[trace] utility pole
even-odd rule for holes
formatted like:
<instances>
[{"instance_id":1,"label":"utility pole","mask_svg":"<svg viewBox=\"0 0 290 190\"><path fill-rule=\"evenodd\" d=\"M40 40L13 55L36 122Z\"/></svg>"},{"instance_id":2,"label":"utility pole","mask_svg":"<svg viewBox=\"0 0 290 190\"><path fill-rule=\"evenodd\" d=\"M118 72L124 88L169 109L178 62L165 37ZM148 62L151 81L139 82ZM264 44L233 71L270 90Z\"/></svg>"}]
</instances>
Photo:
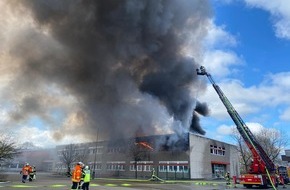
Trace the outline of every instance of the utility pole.
<instances>
[{"instance_id":1,"label":"utility pole","mask_svg":"<svg viewBox=\"0 0 290 190\"><path fill-rule=\"evenodd\" d=\"M93 172L92 179L95 179L96 173L95 175L96 165L96 158L98 147L98 134L99 132L97 127L97 133L95 147L96 145L94 155L94 159Z\"/></svg>"}]
</instances>

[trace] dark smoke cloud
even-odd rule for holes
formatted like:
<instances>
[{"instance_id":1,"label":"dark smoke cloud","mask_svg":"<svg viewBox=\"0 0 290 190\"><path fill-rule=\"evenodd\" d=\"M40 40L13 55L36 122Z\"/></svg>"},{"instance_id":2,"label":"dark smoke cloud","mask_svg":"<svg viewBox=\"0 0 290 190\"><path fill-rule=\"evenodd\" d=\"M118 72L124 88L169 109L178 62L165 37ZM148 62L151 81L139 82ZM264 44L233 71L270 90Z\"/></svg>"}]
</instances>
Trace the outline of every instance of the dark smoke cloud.
<instances>
[{"instance_id":1,"label":"dark smoke cloud","mask_svg":"<svg viewBox=\"0 0 290 190\"><path fill-rule=\"evenodd\" d=\"M82 133L93 139L97 131L110 137L132 136L141 131L145 134L153 134L161 131L182 130L187 131L189 127L191 131L204 134L197 115L192 113L196 104L195 111L205 116L208 111L206 105L195 101L191 93L191 88L198 88L195 70L198 66L193 57L185 56L185 52L191 50L193 55L198 55L201 49L201 41L206 32L206 28L210 12L208 2L203 0L86 0L23 0L19 1L7 1L15 13L31 14L36 27L25 30L14 41L14 46L10 51L20 62L17 77L10 83L12 88L20 93L18 109L12 111L12 118L17 121L24 120L33 115L38 115L55 127L55 138L61 139L66 133ZM70 111L75 111L76 115L71 115L73 121L77 121L81 123L78 128L70 127L63 121L63 128L59 129L54 121L59 113L68 118ZM73 99L78 103L73 109L66 104L54 97L53 93L60 94L65 97ZM173 117L172 128L163 126ZM58 109L61 104L65 109ZM183 127L174 127L178 125Z\"/></svg>"},{"instance_id":2,"label":"dark smoke cloud","mask_svg":"<svg viewBox=\"0 0 290 190\"><path fill-rule=\"evenodd\" d=\"M196 106L194 110L198 113L204 116L207 116L209 114L209 110L207 105L204 101L204 103L202 103L198 101L196 101Z\"/></svg>"}]
</instances>

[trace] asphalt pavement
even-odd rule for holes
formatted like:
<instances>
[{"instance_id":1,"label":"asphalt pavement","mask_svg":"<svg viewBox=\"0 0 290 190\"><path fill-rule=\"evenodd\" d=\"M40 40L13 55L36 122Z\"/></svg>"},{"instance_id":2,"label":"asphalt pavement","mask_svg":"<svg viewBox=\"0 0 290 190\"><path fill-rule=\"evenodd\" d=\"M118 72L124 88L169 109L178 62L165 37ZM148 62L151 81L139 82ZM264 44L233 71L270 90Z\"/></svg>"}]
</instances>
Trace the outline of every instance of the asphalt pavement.
<instances>
[{"instance_id":1,"label":"asphalt pavement","mask_svg":"<svg viewBox=\"0 0 290 190\"><path fill-rule=\"evenodd\" d=\"M200 190L243 190L247 189L238 184L234 186L235 185L226 185L226 182L223 180L190 180L180 181L182 180L174 181L152 181L144 179L140 180L132 179L122 179L102 178L97 179L93 179L90 183L90 190L112 190L110 189L119 190L182 190L189 190L193 189ZM0 182L0 190L21 189L25 188L25 190L71 190L71 179L67 177L63 176L46 173L38 173L36 178L37 179L31 182L21 183L21 174L11 173L6 175L6 182ZM277 189L290 189L290 184L284 188L280 185Z\"/></svg>"}]
</instances>

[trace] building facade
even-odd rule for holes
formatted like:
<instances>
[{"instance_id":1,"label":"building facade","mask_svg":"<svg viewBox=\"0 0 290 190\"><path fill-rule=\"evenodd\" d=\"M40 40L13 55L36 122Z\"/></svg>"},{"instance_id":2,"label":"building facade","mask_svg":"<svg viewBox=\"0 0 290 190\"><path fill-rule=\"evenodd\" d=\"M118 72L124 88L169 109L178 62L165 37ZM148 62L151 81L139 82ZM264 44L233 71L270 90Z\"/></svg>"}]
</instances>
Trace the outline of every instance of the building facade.
<instances>
[{"instance_id":1,"label":"building facade","mask_svg":"<svg viewBox=\"0 0 290 190\"><path fill-rule=\"evenodd\" d=\"M138 178L141 179L150 179L153 168L157 176L162 179L204 179L223 178L226 172L230 172L231 176L235 175L238 176L240 172L239 167L239 156L236 146L194 134L187 133L183 135L160 135L143 137L139 137L131 139L122 139L111 141L104 141L76 144L64 145L58 146L54 149L40 150L26 150L13 161L7 165L5 170L15 171L19 171L26 162L36 166L37 171L51 172L64 174L68 171L68 167L73 168L76 163L80 161L90 166L94 177ZM64 155L71 155L73 161L69 161L69 167L65 160L63 159Z\"/></svg>"},{"instance_id":2,"label":"building facade","mask_svg":"<svg viewBox=\"0 0 290 190\"><path fill-rule=\"evenodd\" d=\"M186 134L181 136L175 135L140 137L132 139L96 142L83 144L79 144L76 149L81 155L85 155L80 161L90 166L96 177L114 177L137 178L150 178L153 167L157 176L163 179L202 179L223 178L227 170L232 175L239 175L239 156L235 146L225 143L193 134ZM64 172L68 168L60 161L55 165L56 172ZM61 157L62 152L66 151L67 145L57 147L58 156Z\"/></svg>"},{"instance_id":3,"label":"building facade","mask_svg":"<svg viewBox=\"0 0 290 190\"><path fill-rule=\"evenodd\" d=\"M283 160L286 164L286 165L290 166L290 149L286 149L288 150L285 150L285 155L281 155L281 156L282 162Z\"/></svg>"},{"instance_id":4,"label":"building facade","mask_svg":"<svg viewBox=\"0 0 290 190\"><path fill-rule=\"evenodd\" d=\"M226 172L230 172L230 176L237 176L240 174L239 159L239 154L236 146L232 145L222 142L211 139L205 138L201 136L194 135L190 135L190 157L191 179L207 178L220 178L224 177Z\"/></svg>"}]
</instances>

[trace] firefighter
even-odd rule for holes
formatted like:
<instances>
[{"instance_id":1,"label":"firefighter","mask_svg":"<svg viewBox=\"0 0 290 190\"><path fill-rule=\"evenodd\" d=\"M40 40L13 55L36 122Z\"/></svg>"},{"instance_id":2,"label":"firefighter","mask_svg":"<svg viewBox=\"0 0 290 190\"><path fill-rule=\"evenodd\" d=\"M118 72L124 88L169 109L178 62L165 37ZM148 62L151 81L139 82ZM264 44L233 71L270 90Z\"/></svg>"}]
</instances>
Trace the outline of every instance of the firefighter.
<instances>
[{"instance_id":1,"label":"firefighter","mask_svg":"<svg viewBox=\"0 0 290 190\"><path fill-rule=\"evenodd\" d=\"M33 166L33 170L34 174L33 178L35 181L36 177L36 168L37 167Z\"/></svg>"},{"instance_id":2,"label":"firefighter","mask_svg":"<svg viewBox=\"0 0 290 190\"><path fill-rule=\"evenodd\" d=\"M157 180L157 178L156 173L154 168L152 168L151 175L150 181L151 180Z\"/></svg>"},{"instance_id":3,"label":"firefighter","mask_svg":"<svg viewBox=\"0 0 290 190\"><path fill-rule=\"evenodd\" d=\"M279 181L282 186L283 184L283 188L286 188L284 178L282 174L279 174Z\"/></svg>"},{"instance_id":4,"label":"firefighter","mask_svg":"<svg viewBox=\"0 0 290 190\"><path fill-rule=\"evenodd\" d=\"M71 190L73 190L78 189L78 188L81 178L82 173L81 162L78 162L74 168L72 172L72 185Z\"/></svg>"},{"instance_id":5,"label":"firefighter","mask_svg":"<svg viewBox=\"0 0 290 190\"><path fill-rule=\"evenodd\" d=\"M34 178L35 180L35 174L36 170L35 172L35 166L29 166L29 171L28 169L29 175L29 179L30 183Z\"/></svg>"},{"instance_id":6,"label":"firefighter","mask_svg":"<svg viewBox=\"0 0 290 190\"><path fill-rule=\"evenodd\" d=\"M230 173L228 171L225 175L226 183L228 185L230 185Z\"/></svg>"},{"instance_id":7,"label":"firefighter","mask_svg":"<svg viewBox=\"0 0 290 190\"><path fill-rule=\"evenodd\" d=\"M21 171L20 170L20 174L22 174L22 183L25 183L27 178L29 174L29 167L30 169L29 163L26 163L23 167Z\"/></svg>"},{"instance_id":8,"label":"firefighter","mask_svg":"<svg viewBox=\"0 0 290 190\"><path fill-rule=\"evenodd\" d=\"M82 186L84 182L84 175L85 177L84 169L84 165L81 161L80 163L81 169L81 177L78 187L78 189L82 189Z\"/></svg>"},{"instance_id":9,"label":"firefighter","mask_svg":"<svg viewBox=\"0 0 290 190\"><path fill-rule=\"evenodd\" d=\"M89 188L90 178L91 178L89 166L85 166L84 170L83 171L84 175L83 182L84 182L82 186L82 189L85 190L89 190Z\"/></svg>"}]
</instances>

